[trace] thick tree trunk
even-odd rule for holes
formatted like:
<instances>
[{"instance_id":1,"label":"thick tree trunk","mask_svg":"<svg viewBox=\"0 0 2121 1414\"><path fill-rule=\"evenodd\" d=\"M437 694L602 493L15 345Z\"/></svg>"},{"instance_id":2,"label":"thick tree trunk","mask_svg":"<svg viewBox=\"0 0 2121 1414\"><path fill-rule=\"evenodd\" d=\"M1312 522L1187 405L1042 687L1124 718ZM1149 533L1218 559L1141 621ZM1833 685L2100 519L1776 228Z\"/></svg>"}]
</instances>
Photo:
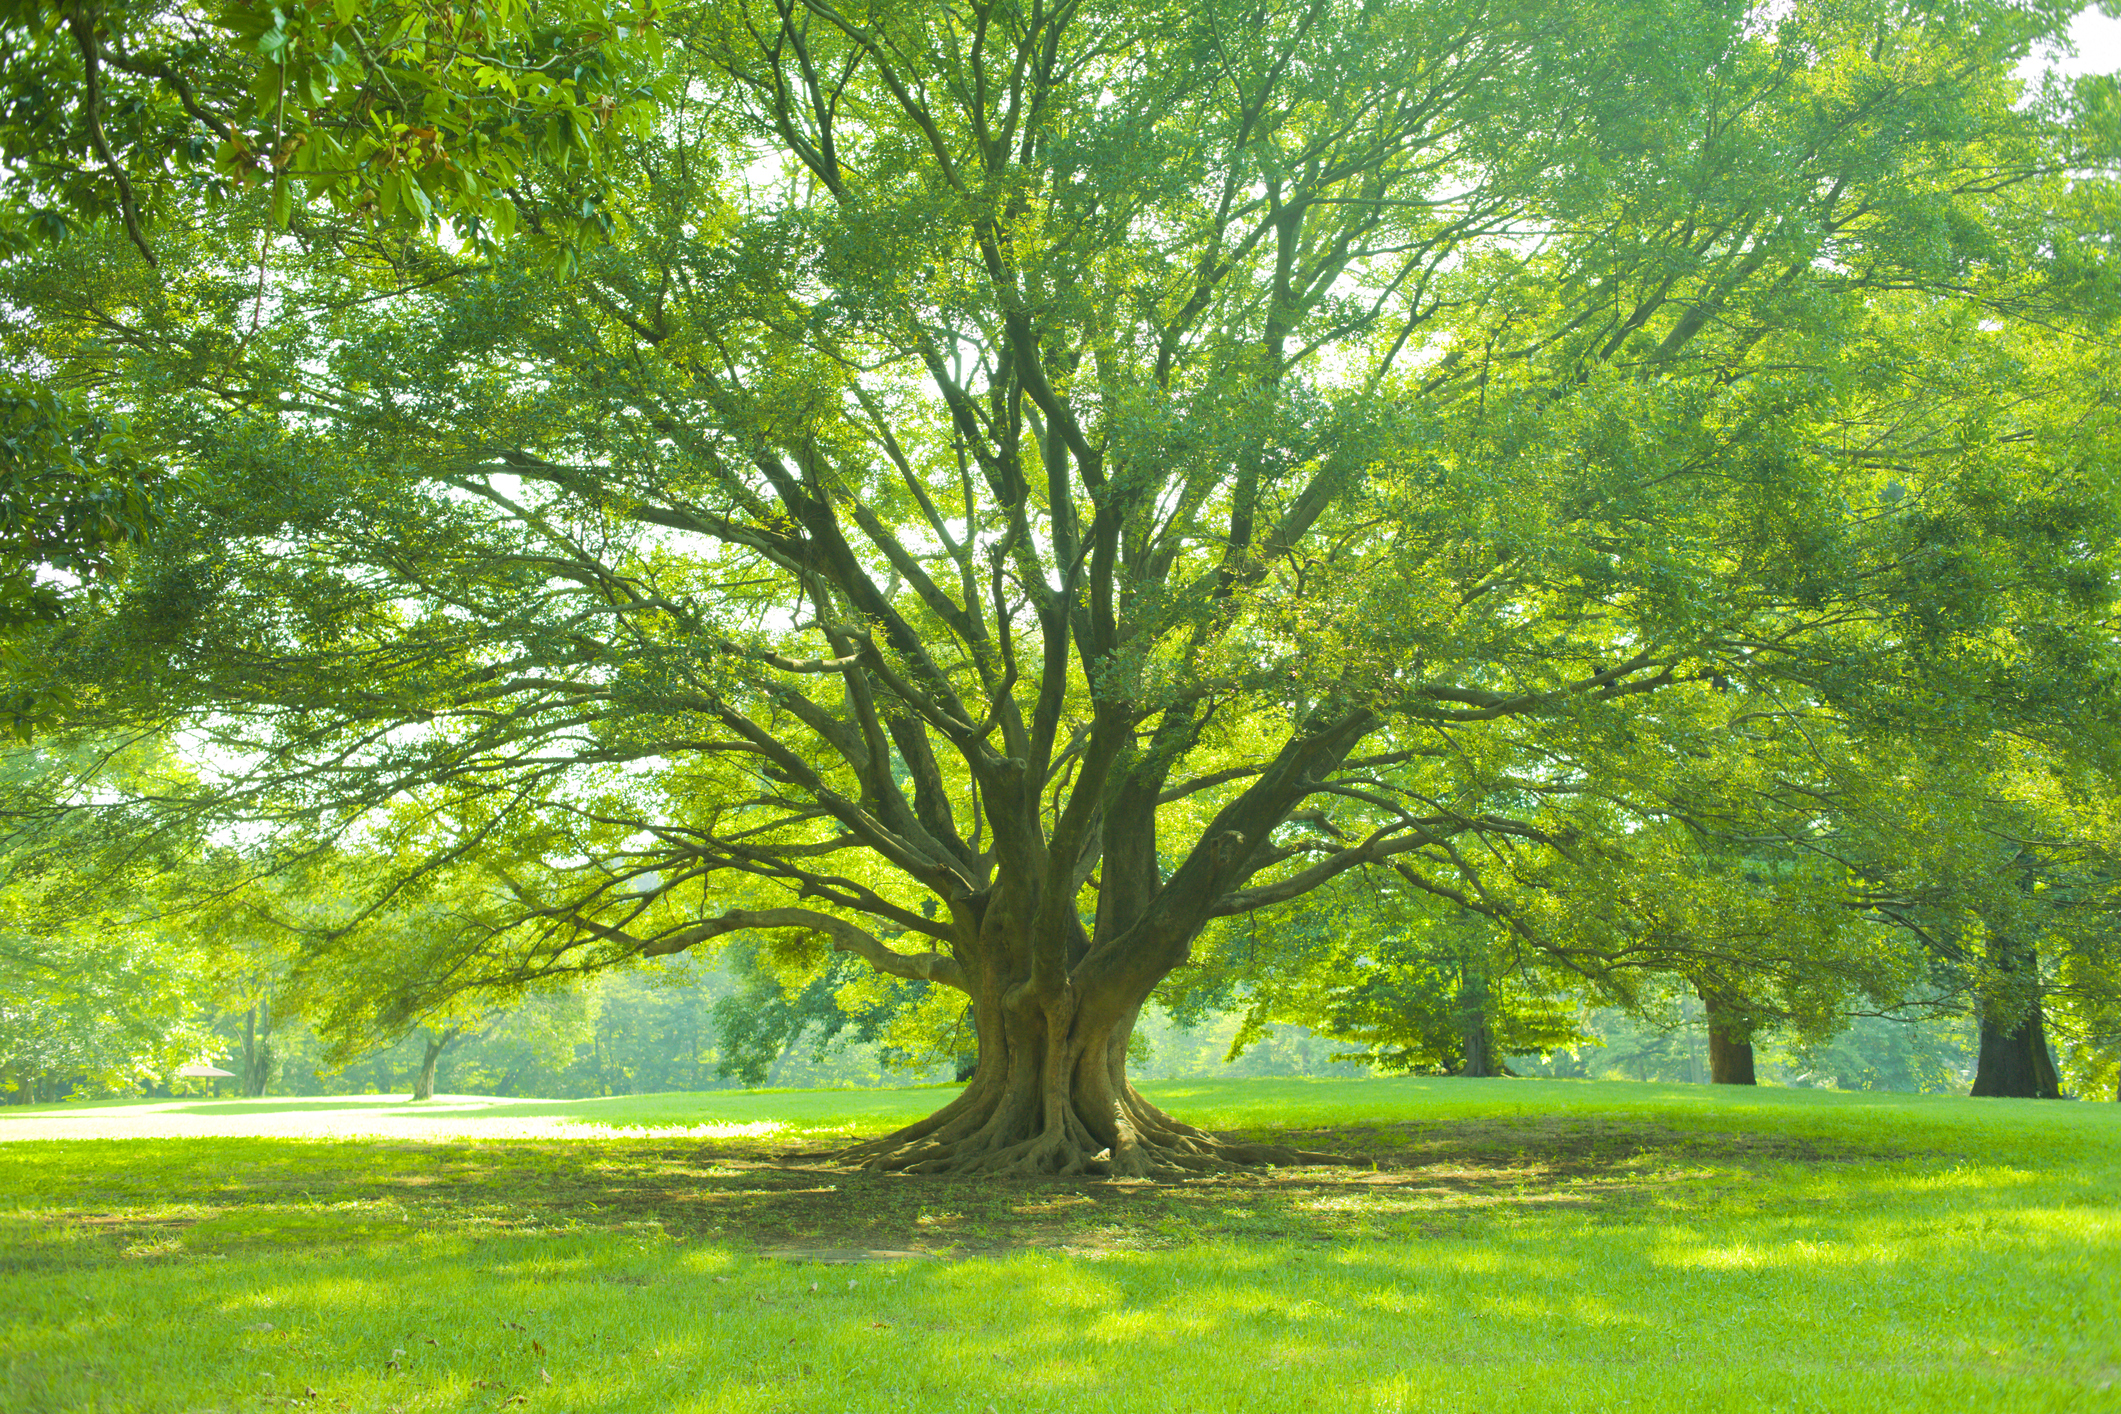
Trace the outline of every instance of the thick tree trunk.
<instances>
[{"instance_id":1,"label":"thick tree trunk","mask_svg":"<svg viewBox=\"0 0 2121 1414\"><path fill-rule=\"evenodd\" d=\"M1494 1077L1508 1073L1496 1051L1489 1013L1491 995L1485 971L1478 964L1468 963L1463 971L1459 1001L1463 1032L1461 1077Z\"/></svg>"},{"instance_id":2,"label":"thick tree trunk","mask_svg":"<svg viewBox=\"0 0 2121 1414\"><path fill-rule=\"evenodd\" d=\"M1334 1156L1226 1140L1170 1117L1135 1091L1125 1073L1127 1046L1141 1007L1138 999L1113 1024L1090 1032L1070 1025L1075 1016L1100 1010L1080 1001L1047 1009L1019 1002L1012 1013L994 996L982 996L978 1005L979 1060L965 1092L923 1121L840 1153L839 1159L886 1171L1139 1176L1263 1163L1342 1162Z\"/></svg>"},{"instance_id":3,"label":"thick tree trunk","mask_svg":"<svg viewBox=\"0 0 2121 1414\"><path fill-rule=\"evenodd\" d=\"M2048 1046L2041 1007L2036 1001L2014 1025L1998 1022L1986 1016L1982 1019L1977 1073L1970 1093L1975 1096L2061 1099L2059 1081Z\"/></svg>"},{"instance_id":4,"label":"thick tree trunk","mask_svg":"<svg viewBox=\"0 0 2121 1414\"><path fill-rule=\"evenodd\" d=\"M1970 1092L1972 1096L2060 1099L2059 1081L2045 1035L2044 1015L2037 989L2038 959L2036 951L2005 936L1991 936L1989 959L1997 974L1994 992L1985 997L1980 1020L1980 1044L1976 1075Z\"/></svg>"},{"instance_id":5,"label":"thick tree trunk","mask_svg":"<svg viewBox=\"0 0 2121 1414\"><path fill-rule=\"evenodd\" d=\"M1705 1011L1711 1084L1757 1085L1751 1027L1737 1012L1724 994L1714 987L1698 987Z\"/></svg>"},{"instance_id":6,"label":"thick tree trunk","mask_svg":"<svg viewBox=\"0 0 2121 1414\"><path fill-rule=\"evenodd\" d=\"M1475 1016L1466 1028L1464 1047L1464 1062L1459 1073L1465 1077L1491 1077L1501 1074L1494 1052L1493 1037L1484 1017Z\"/></svg>"},{"instance_id":7,"label":"thick tree trunk","mask_svg":"<svg viewBox=\"0 0 2121 1414\"><path fill-rule=\"evenodd\" d=\"M1733 1040L1730 1034L1711 1027L1709 1034L1710 1079L1712 1084L1757 1085L1753 1047L1750 1040Z\"/></svg>"}]
</instances>

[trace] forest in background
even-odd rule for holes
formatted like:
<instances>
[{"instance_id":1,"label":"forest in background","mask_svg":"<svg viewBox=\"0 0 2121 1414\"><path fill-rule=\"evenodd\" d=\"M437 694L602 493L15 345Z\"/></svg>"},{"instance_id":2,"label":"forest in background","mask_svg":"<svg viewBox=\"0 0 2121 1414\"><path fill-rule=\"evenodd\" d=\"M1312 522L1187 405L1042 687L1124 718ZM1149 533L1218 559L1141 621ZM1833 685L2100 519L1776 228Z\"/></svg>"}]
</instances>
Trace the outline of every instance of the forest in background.
<instances>
[{"instance_id":1,"label":"forest in background","mask_svg":"<svg viewBox=\"0 0 2121 1414\"><path fill-rule=\"evenodd\" d=\"M353 1059L338 1058L299 1015L275 1014L273 988L263 987L202 1003L145 985L128 997L108 991L78 997L70 1013L0 984L0 1092L10 1104L214 1092L272 1096L412 1093L431 1061L433 1093L557 1098L745 1088L893 1087L952 1083L974 1049L968 1027L908 1028L903 1010L838 995L856 975L843 964L788 984L762 967L756 949L737 949L714 962L685 957L579 980L446 1027L423 1026ZM1898 1017L1867 1016L1824 1038L1756 1037L1758 1076L1763 1083L1849 1090L1963 1094L1975 1074L1978 1028L1963 1014ZM1226 996L1172 1011L1158 1004L1146 1012L1132 1039L1131 1069L1145 1079L1363 1075L1380 1069L1358 1044L1295 1023L1258 1018ZM1571 1012L1577 1038L1546 1052L1505 1056L1503 1073L1529 1076L1704 1083L1711 1079L1705 1009L1697 998L1676 992L1640 1013L1579 1002ZM232 1081L178 1080L175 1067L204 1060L235 1071ZM1445 1074L1464 1069L1461 1057L1390 1067Z\"/></svg>"}]
</instances>

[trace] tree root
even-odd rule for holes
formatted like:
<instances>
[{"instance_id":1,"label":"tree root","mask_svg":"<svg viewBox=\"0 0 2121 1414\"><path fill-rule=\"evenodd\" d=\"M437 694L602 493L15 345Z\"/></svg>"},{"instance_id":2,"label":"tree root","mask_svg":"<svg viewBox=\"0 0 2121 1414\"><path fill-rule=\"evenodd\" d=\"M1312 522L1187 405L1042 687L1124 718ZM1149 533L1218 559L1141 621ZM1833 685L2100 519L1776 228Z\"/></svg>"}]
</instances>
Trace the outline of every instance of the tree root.
<instances>
[{"instance_id":1,"label":"tree root","mask_svg":"<svg viewBox=\"0 0 2121 1414\"><path fill-rule=\"evenodd\" d=\"M1266 1166L1349 1165L1358 1162L1344 1156L1218 1136L1186 1126L1143 1133L1118 1148L1100 1145L1071 1117L1064 1127L1014 1139L982 1132L950 1140L937 1133L911 1137L889 1136L838 1152L836 1160L872 1171L923 1174L990 1174L1018 1176L1179 1177L1191 1174L1235 1171Z\"/></svg>"},{"instance_id":2,"label":"tree root","mask_svg":"<svg viewBox=\"0 0 2121 1414\"><path fill-rule=\"evenodd\" d=\"M1356 1162L1340 1156L1214 1134L1179 1120L1153 1105L1120 1076L1109 1091L1095 1088L1062 1101L1026 1085L1008 1085L999 1069L984 1081L977 1077L962 1094L934 1114L885 1136L851 1146L831 1156L836 1162L877 1172L1153 1178L1281 1165L1343 1165Z\"/></svg>"}]
</instances>

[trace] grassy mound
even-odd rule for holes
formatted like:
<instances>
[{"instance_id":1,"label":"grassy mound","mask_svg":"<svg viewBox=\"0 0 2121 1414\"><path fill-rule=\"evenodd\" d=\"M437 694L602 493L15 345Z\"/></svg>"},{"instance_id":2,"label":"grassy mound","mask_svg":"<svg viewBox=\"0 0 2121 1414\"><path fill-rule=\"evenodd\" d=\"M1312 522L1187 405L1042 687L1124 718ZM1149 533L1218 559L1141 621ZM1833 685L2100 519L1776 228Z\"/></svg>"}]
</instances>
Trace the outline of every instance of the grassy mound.
<instances>
[{"instance_id":1,"label":"grassy mound","mask_svg":"<svg viewBox=\"0 0 2121 1414\"><path fill-rule=\"evenodd\" d=\"M574 1411L1323 1410L2079 1410L2121 1406L2121 1106L1529 1081L1194 1082L1156 1087L1151 1098L1195 1123L1350 1156L1347 1167L1268 1170L1173 1184L911 1179L850 1174L803 1155L932 1109L937 1091L682 1095L572 1103L567 1118L598 1127L782 1126L753 1136L546 1139L428 1144L270 1139L56 1141L0 1145L0 1410L419 1410L509 1407ZM876 1252L914 1254L903 1261L836 1263Z\"/></svg>"}]
</instances>

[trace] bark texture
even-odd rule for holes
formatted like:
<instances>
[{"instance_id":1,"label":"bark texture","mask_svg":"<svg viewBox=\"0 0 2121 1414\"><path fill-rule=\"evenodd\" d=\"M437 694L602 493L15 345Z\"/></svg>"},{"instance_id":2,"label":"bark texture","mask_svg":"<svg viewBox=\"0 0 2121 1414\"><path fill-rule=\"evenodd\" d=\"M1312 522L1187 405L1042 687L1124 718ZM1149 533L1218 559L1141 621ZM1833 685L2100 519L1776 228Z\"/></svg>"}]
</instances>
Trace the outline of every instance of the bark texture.
<instances>
[{"instance_id":1,"label":"bark texture","mask_svg":"<svg viewBox=\"0 0 2121 1414\"><path fill-rule=\"evenodd\" d=\"M262 1001L246 1013L243 1057L240 1081L242 1092L246 1097L257 1098L265 1094L274 1064L271 1036L272 1019L269 1001Z\"/></svg>"},{"instance_id":2,"label":"bark texture","mask_svg":"<svg viewBox=\"0 0 2121 1414\"><path fill-rule=\"evenodd\" d=\"M879 1171L1144 1176L1266 1163L1345 1162L1337 1156L1227 1139L1184 1123L1165 1113L1134 1090L1125 1073L1127 1045L1147 991L1144 987L1116 1018L1100 1026L1094 1018L1109 1009L1066 1000L1059 1006L1008 1005L997 995L980 997L979 1062L964 1092L951 1104L911 1126L842 1152L838 1157Z\"/></svg>"},{"instance_id":3,"label":"bark texture","mask_svg":"<svg viewBox=\"0 0 2121 1414\"><path fill-rule=\"evenodd\" d=\"M1735 1040L1728 1034L1712 1027L1709 1032L1710 1079L1712 1084L1757 1085L1753 1046L1749 1040Z\"/></svg>"},{"instance_id":4,"label":"bark texture","mask_svg":"<svg viewBox=\"0 0 2121 1414\"><path fill-rule=\"evenodd\" d=\"M2059 1079L2047 1044L2042 1008L2036 1001L2016 1023L1999 1022L1983 1016L1977 1072L1971 1091L1973 1096L2060 1099Z\"/></svg>"},{"instance_id":5,"label":"bark texture","mask_svg":"<svg viewBox=\"0 0 2121 1414\"><path fill-rule=\"evenodd\" d=\"M1698 991L1704 1004L1708 1042L1711 1084L1757 1085L1751 1023L1744 1018L1725 992L1715 987L1700 987Z\"/></svg>"},{"instance_id":6,"label":"bark texture","mask_svg":"<svg viewBox=\"0 0 2121 1414\"><path fill-rule=\"evenodd\" d=\"M427 1036L421 1068L411 1098L416 1101L432 1099L439 1056L458 1033L456 1027L441 1033L431 1033Z\"/></svg>"},{"instance_id":7,"label":"bark texture","mask_svg":"<svg viewBox=\"0 0 2121 1414\"><path fill-rule=\"evenodd\" d=\"M1464 970L1460 992L1460 1013L1463 1021L1462 1062L1459 1074L1466 1077L1493 1077L1509 1074L1498 1051L1490 1018L1492 995L1485 969L1469 964Z\"/></svg>"},{"instance_id":8,"label":"bark texture","mask_svg":"<svg viewBox=\"0 0 2121 1414\"><path fill-rule=\"evenodd\" d=\"M1991 934L1988 959L1995 972L1992 992L1985 998L1981 1018L1979 1055L1972 1096L2061 1099L2058 1078L2045 1033L2044 1012L2038 992L2039 960L2036 951L2004 934Z\"/></svg>"}]
</instances>

